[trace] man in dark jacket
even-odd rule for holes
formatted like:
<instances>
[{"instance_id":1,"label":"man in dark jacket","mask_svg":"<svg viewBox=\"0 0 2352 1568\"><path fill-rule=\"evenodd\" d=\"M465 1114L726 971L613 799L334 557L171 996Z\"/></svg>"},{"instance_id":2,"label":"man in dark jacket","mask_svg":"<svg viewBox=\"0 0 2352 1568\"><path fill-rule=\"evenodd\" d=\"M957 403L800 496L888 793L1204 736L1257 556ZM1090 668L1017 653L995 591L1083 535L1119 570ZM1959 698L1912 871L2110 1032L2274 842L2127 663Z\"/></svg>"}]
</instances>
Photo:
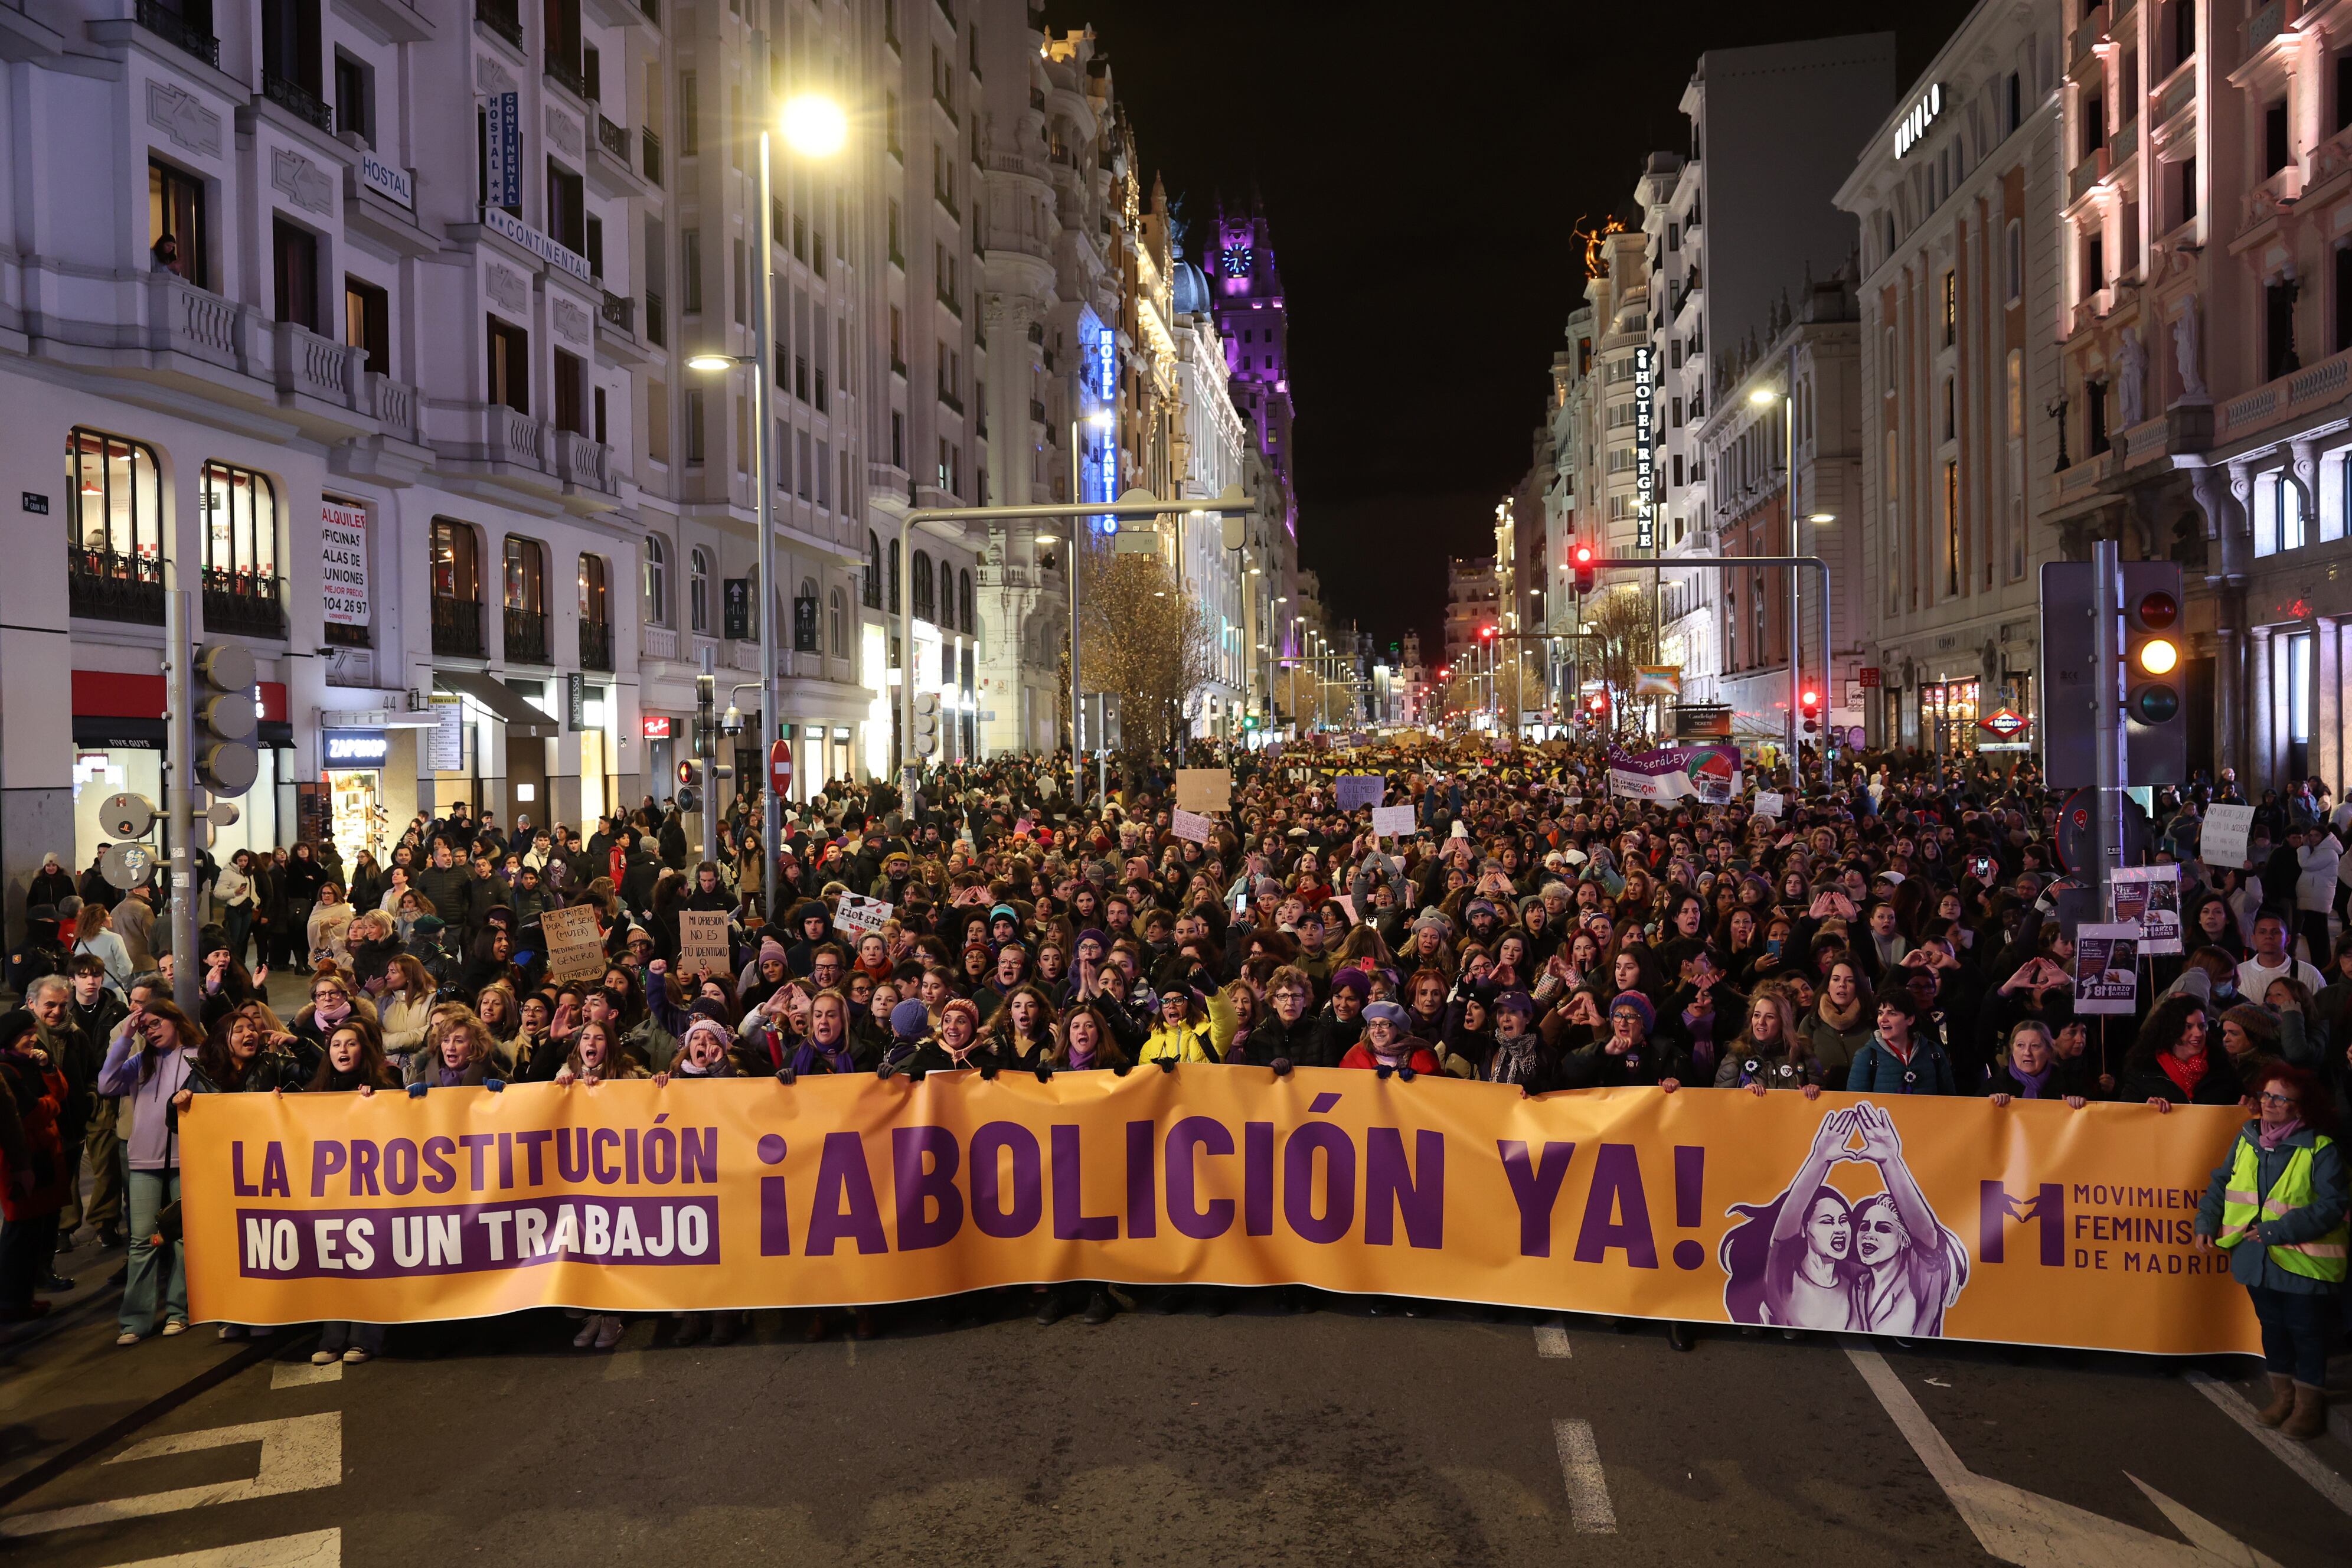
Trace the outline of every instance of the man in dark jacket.
<instances>
[{"instance_id":1,"label":"man in dark jacket","mask_svg":"<svg viewBox=\"0 0 2352 1568\"><path fill-rule=\"evenodd\" d=\"M471 904L469 919L465 929L468 939L478 934L487 925L492 910L501 908L513 910L512 890L495 872L495 862L489 856L478 854L472 860L469 890Z\"/></svg>"},{"instance_id":2,"label":"man in dark jacket","mask_svg":"<svg viewBox=\"0 0 2352 1568\"><path fill-rule=\"evenodd\" d=\"M446 924L463 931L472 925L474 898L470 870L456 863L449 843L444 839L434 846L431 864L414 877L415 884L420 895L431 903L434 912Z\"/></svg>"}]
</instances>

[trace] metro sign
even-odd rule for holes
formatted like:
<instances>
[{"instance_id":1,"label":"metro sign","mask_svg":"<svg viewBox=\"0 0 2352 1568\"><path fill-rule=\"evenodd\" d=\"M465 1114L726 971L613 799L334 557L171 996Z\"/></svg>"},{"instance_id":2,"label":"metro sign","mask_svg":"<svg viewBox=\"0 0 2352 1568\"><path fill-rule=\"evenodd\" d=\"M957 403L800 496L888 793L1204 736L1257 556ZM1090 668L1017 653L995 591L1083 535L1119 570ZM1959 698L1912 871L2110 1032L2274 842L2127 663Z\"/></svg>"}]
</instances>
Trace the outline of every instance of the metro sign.
<instances>
[{"instance_id":1,"label":"metro sign","mask_svg":"<svg viewBox=\"0 0 2352 1568\"><path fill-rule=\"evenodd\" d=\"M1980 728L1996 735L2004 741L2012 739L2026 729L2029 721L2012 710L2001 707L1979 721Z\"/></svg>"}]
</instances>

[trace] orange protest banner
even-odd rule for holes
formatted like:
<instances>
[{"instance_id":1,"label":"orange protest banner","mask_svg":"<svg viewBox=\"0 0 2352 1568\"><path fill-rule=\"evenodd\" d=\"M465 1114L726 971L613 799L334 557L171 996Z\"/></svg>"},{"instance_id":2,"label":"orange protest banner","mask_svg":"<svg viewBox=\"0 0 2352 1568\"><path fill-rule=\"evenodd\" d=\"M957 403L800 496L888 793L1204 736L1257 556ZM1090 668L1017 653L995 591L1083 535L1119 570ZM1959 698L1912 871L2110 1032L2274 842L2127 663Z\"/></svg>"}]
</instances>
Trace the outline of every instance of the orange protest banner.
<instances>
[{"instance_id":1,"label":"orange protest banner","mask_svg":"<svg viewBox=\"0 0 2352 1568\"><path fill-rule=\"evenodd\" d=\"M182 1117L187 1271L195 1316L258 1324L338 1319L396 1323L559 1305L613 1311L876 1303L1040 1280L1279 1285L1690 1321L2185 1353L2252 1351L2259 1339L2245 1293L2191 1239L2195 1206L2242 1119L2234 1110L1898 1099L1629 1089L1528 1098L1503 1086L1349 1071L1189 1066L1176 1071L898 1078L639 1081L373 1095L201 1095Z\"/></svg>"}]
</instances>

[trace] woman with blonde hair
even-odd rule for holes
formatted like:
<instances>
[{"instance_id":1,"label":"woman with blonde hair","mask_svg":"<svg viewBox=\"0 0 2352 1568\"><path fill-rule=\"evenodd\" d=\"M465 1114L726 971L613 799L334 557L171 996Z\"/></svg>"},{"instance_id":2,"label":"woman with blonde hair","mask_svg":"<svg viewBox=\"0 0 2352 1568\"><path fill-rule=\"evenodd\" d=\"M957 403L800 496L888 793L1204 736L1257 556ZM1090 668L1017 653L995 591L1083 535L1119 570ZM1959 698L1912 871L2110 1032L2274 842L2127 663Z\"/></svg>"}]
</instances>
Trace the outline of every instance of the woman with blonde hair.
<instances>
[{"instance_id":1,"label":"woman with blonde hair","mask_svg":"<svg viewBox=\"0 0 2352 1568\"><path fill-rule=\"evenodd\" d=\"M487 1028L470 1008L455 1005L435 1011L425 1032L428 1043L426 1048L412 1051L403 1068L404 1081L413 1089L478 1086L487 1081L495 1060L495 1044Z\"/></svg>"}]
</instances>

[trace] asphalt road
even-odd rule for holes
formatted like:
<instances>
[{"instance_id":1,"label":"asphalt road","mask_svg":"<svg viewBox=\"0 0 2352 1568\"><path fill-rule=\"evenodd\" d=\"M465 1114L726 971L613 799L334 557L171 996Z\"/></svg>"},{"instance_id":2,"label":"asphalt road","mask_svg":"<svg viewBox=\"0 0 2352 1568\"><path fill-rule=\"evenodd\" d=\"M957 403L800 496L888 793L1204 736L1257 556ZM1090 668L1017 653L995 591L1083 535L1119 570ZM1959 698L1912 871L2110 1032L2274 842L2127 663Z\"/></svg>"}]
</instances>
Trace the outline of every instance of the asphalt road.
<instances>
[{"instance_id":1,"label":"asphalt road","mask_svg":"<svg viewBox=\"0 0 2352 1568\"><path fill-rule=\"evenodd\" d=\"M1123 1315L1107 1326L1036 1326L1011 1296L1003 1321L944 1332L910 1310L871 1342L802 1342L803 1317L766 1314L732 1347L670 1347L666 1326L639 1320L615 1352L575 1352L550 1320L466 1330L437 1355L312 1373L310 1335L287 1333L241 1366L201 1328L181 1342L146 1342L7 1413L16 1433L141 1379L136 1358L153 1355L158 1395L207 1364L235 1371L88 1451L0 1508L0 1556L36 1545L42 1568L446 1563L854 1565L1768 1563L2252 1563L2340 1568L2352 1552L2352 1448L2262 1442L2181 1368L2119 1358L1713 1335L1677 1355L1656 1328L1572 1320L1369 1317L1351 1302L1307 1314Z\"/></svg>"}]
</instances>

